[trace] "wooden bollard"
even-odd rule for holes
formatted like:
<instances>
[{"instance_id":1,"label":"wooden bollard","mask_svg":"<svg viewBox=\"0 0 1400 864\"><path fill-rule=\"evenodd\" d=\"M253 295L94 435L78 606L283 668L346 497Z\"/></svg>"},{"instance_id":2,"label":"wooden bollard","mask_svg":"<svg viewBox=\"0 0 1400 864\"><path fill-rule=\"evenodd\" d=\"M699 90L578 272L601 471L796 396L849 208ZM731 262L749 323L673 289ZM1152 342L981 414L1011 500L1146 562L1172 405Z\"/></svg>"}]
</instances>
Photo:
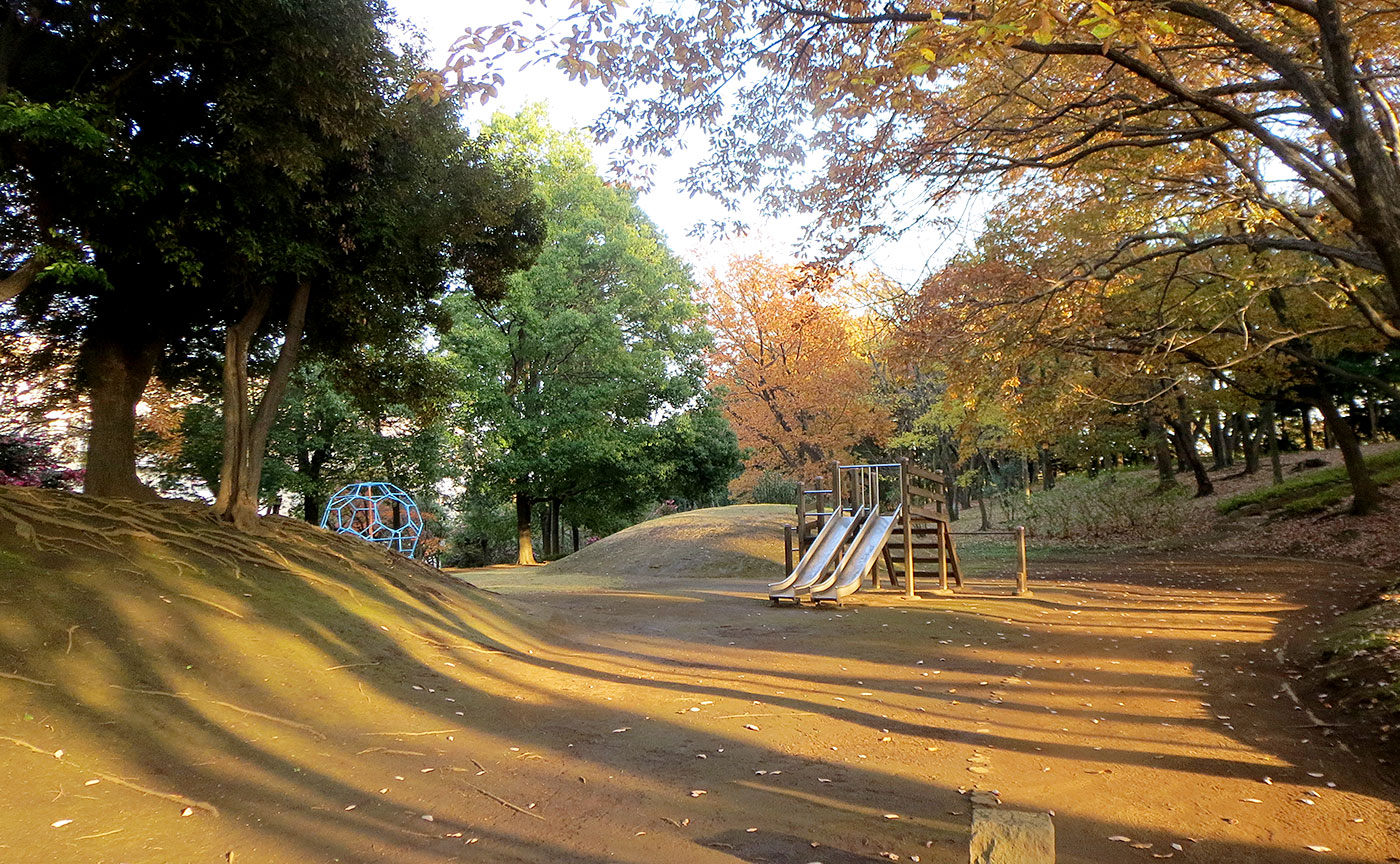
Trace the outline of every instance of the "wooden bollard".
<instances>
[{"instance_id":1,"label":"wooden bollard","mask_svg":"<svg viewBox=\"0 0 1400 864\"><path fill-rule=\"evenodd\" d=\"M1024 526L1018 526L1017 531L1019 568L1017 575L1017 583L1015 591L1015 596L1031 596L1032 593L1028 586L1028 571L1026 549L1026 530Z\"/></svg>"}]
</instances>

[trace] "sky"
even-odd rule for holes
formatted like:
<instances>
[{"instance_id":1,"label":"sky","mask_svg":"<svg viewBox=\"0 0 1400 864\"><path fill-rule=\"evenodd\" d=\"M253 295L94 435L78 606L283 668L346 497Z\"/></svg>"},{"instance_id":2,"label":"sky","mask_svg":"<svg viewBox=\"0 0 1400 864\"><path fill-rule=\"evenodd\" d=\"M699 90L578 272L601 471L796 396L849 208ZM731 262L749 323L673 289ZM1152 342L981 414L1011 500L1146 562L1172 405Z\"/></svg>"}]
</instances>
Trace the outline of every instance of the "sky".
<instances>
[{"instance_id":1,"label":"sky","mask_svg":"<svg viewBox=\"0 0 1400 864\"><path fill-rule=\"evenodd\" d=\"M767 219L754 204L737 215L752 228L746 237L703 241L689 235L695 223L735 217L709 198L691 198L678 184L690 165L687 155L703 153L703 141L692 142L688 149L683 141L675 156L657 167L653 187L642 195L641 206L665 234L673 250L702 272L710 265L721 265L730 254L750 254L761 250L775 257L790 257L804 226L799 215ZM602 87L573 83L561 72L543 64L509 75L498 99L484 108L478 105L469 109L467 119L473 127L487 119L493 111L515 112L532 101L546 103L553 123L562 128L586 126L605 108L606 94ZM521 0L390 0L401 17L425 33L437 64L445 60L449 45L469 27L492 25L551 12ZM963 227L950 233L945 227L916 234L873 251L859 269L877 268L904 285L913 285L925 271L950 255L967 236L968 214L953 214ZM612 161L605 147L596 149L599 166ZM564 9L565 0L555 0L553 8Z\"/></svg>"},{"instance_id":2,"label":"sky","mask_svg":"<svg viewBox=\"0 0 1400 864\"><path fill-rule=\"evenodd\" d=\"M723 241L723 252L717 255L713 240L703 244L689 235L695 223L727 218L719 204L704 198L690 198L678 185L689 164L682 149L677 156L657 166L653 188L641 196L641 207L664 232L673 250L699 269L720 262L732 252L743 254L761 250L772 252L792 248L802 229L796 219L770 220L761 216L756 206L741 216L753 229L748 237ZM561 71L542 65L509 74L498 99L485 106L474 103L467 108L467 122L474 127L487 120L494 111L516 112L529 103L545 103L555 127L576 128L590 124L605 108L607 94L599 85L585 86L569 80ZM434 62L445 62L448 46L468 28L505 22L541 13L538 5L528 5L522 0L465 0L390 0L401 16L424 32L432 49ZM594 148L600 167L612 161L606 146ZM481 15L483 5L491 10L489 15Z\"/></svg>"}]
</instances>

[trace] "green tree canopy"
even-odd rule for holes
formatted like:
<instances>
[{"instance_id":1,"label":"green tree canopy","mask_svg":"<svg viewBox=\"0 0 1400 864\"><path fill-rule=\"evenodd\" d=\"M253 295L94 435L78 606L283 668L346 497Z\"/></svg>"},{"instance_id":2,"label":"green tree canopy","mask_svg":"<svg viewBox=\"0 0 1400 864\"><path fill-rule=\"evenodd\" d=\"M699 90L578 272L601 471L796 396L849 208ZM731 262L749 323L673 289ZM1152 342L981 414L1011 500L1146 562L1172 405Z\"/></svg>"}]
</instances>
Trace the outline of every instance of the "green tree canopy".
<instances>
[{"instance_id":1,"label":"green tree canopy","mask_svg":"<svg viewBox=\"0 0 1400 864\"><path fill-rule=\"evenodd\" d=\"M531 519L537 501L589 513L630 513L653 500L666 473L657 460L676 425L659 421L695 405L702 390L701 352L709 339L691 299L691 276L638 206L632 189L607 185L598 175L580 135L549 130L538 107L515 117L497 116L484 132L502 158L534 170L549 235L533 267L511 278L508 293L499 301L461 295L450 302L456 326L444 343L464 383L458 426L464 431L463 456L472 467L468 485L516 498L521 563L533 562Z\"/></svg>"}]
</instances>

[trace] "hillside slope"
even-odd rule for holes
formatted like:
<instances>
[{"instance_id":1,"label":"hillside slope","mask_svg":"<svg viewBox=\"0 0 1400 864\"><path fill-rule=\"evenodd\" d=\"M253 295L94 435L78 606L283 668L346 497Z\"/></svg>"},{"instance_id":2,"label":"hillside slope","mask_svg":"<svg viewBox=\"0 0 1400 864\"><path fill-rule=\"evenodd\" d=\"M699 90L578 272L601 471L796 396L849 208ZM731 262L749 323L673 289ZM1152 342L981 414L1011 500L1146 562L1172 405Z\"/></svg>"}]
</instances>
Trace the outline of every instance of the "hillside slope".
<instances>
[{"instance_id":1,"label":"hillside slope","mask_svg":"<svg viewBox=\"0 0 1400 864\"><path fill-rule=\"evenodd\" d=\"M651 576L780 579L784 569L783 526L795 522L794 508L790 505L760 504L708 508L678 513L643 522L608 536L548 566L549 572L582 573L604 577Z\"/></svg>"},{"instance_id":2,"label":"hillside slope","mask_svg":"<svg viewBox=\"0 0 1400 864\"><path fill-rule=\"evenodd\" d=\"M519 674L502 677L501 661L529 657L537 646L515 612L483 593L364 543L287 520L267 520L260 536L240 535L213 521L200 506L173 504L142 505L0 486L0 746L0 774L19 779L0 790L0 860L14 864L68 860L137 862L451 860L443 845L461 850L468 825L484 837L503 809L485 797L462 806L462 778L475 775L474 761L509 747L495 735L521 726Z\"/></svg>"}]
</instances>

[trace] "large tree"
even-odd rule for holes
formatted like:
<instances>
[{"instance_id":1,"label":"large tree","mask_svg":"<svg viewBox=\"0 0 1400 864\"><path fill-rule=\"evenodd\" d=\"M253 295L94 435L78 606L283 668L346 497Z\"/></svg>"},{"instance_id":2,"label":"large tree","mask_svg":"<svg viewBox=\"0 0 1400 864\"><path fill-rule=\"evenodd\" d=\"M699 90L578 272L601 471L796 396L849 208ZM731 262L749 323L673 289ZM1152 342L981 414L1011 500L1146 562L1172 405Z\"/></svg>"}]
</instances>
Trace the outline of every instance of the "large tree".
<instances>
[{"instance_id":1,"label":"large tree","mask_svg":"<svg viewBox=\"0 0 1400 864\"><path fill-rule=\"evenodd\" d=\"M221 366L226 427L219 513L245 525L255 511L263 445L304 335L314 344L341 346L404 338L438 315L437 300L449 275L487 293L499 290L500 271L522 262L530 233L524 186L513 186L457 129L452 108L402 100L412 59L389 50L387 8L376 0L317 0L296 4L243 0L235 3L86 3L7 6L0 27L0 149L4 154L3 254L29 335L76 346L74 370L91 408L87 492L131 496L148 495L135 474L134 412L152 374L173 378ZM256 381L264 392L255 405L248 392Z\"/></svg>"},{"instance_id":2,"label":"large tree","mask_svg":"<svg viewBox=\"0 0 1400 864\"><path fill-rule=\"evenodd\" d=\"M550 524L558 525L558 508L601 501L617 513L630 513L656 495L658 466L653 457L660 418L691 406L700 395L700 352L708 337L691 301L689 271L667 248L661 235L638 207L633 190L606 184L599 178L581 136L553 132L537 108L515 118L497 117L486 132L503 156L534 169L549 235L534 266L512 278L504 298L459 297L451 305L456 324L445 345L464 380L460 425L464 435L464 460L473 468L467 485L515 498L520 563L533 563L532 517L537 502L550 506Z\"/></svg>"},{"instance_id":3,"label":"large tree","mask_svg":"<svg viewBox=\"0 0 1400 864\"><path fill-rule=\"evenodd\" d=\"M601 80L615 99L597 129L636 154L663 154L686 129L708 134L711 151L691 179L692 188L739 193L758 189L772 206L804 208L837 255L894 226L892 201L910 202L909 184L926 186L929 195L911 214L934 218L951 195L1040 173L1068 180L1155 159L1168 168L1140 178L1140 193L1161 199L1187 197L1231 217L1185 231L1169 225L1121 234L1099 253L1181 257L1224 246L1301 251L1335 268L1344 297L1384 339L1400 342L1400 127L1393 107L1400 89L1400 7L1372 0L1343 5L1331 0L1131 0L1062 6L1030 0L867 3L724 0L681 8L657 4L623 14L615 3L572 0L566 26L527 32L481 29L462 39L450 69L460 90L490 90L493 51L541 51L576 78Z\"/></svg>"},{"instance_id":4,"label":"large tree","mask_svg":"<svg viewBox=\"0 0 1400 864\"><path fill-rule=\"evenodd\" d=\"M830 460L847 459L860 443L884 439L890 419L875 402L871 360L862 353L856 321L847 309L822 296L800 268L760 255L732 259L723 270L716 268L707 275L702 294L715 341L708 358L710 387L718 396L743 446L751 451L747 479L740 484L750 486L766 471L776 470L790 477L806 479L823 471Z\"/></svg>"}]
</instances>

